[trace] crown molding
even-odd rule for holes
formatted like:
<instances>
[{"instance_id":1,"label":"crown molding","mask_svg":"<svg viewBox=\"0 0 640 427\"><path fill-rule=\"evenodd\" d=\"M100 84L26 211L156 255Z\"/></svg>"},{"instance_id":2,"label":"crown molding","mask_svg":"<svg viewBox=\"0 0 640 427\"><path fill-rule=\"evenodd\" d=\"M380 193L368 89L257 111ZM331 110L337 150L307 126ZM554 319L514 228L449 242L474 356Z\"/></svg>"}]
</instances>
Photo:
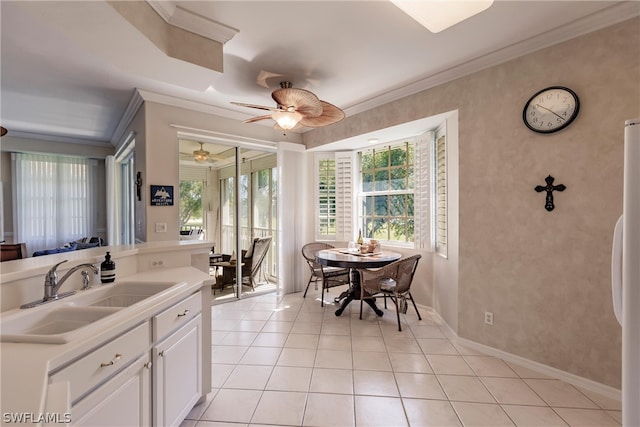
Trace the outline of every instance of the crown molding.
<instances>
[{"instance_id":1,"label":"crown molding","mask_svg":"<svg viewBox=\"0 0 640 427\"><path fill-rule=\"evenodd\" d=\"M144 102L143 98L136 88L133 93L128 105L110 139L111 143L114 147L118 147L122 142L123 136L127 128Z\"/></svg>"},{"instance_id":2,"label":"crown molding","mask_svg":"<svg viewBox=\"0 0 640 427\"><path fill-rule=\"evenodd\" d=\"M89 145L104 148L112 148L112 144L108 141L93 140L68 136L63 136L48 134L44 134L32 132L16 131L11 131L10 135L8 134L2 138L9 137L7 140L14 138L20 138L65 143L85 145Z\"/></svg>"},{"instance_id":3,"label":"crown molding","mask_svg":"<svg viewBox=\"0 0 640 427\"><path fill-rule=\"evenodd\" d=\"M348 117L440 85L525 55L616 24L640 15L640 2L634 1L624 1L575 21L561 26L542 34L511 45L504 48L470 60L427 76L417 81L353 105L343 109Z\"/></svg>"},{"instance_id":4,"label":"crown molding","mask_svg":"<svg viewBox=\"0 0 640 427\"><path fill-rule=\"evenodd\" d=\"M175 2L171 1L147 0L147 2L166 23L223 44L233 38L239 31L236 29L185 9Z\"/></svg>"},{"instance_id":5,"label":"crown molding","mask_svg":"<svg viewBox=\"0 0 640 427\"><path fill-rule=\"evenodd\" d=\"M245 120L248 115L228 109L183 98L152 92L140 89L135 90L144 101L153 102L191 110L213 115L223 118L235 120Z\"/></svg>"}]
</instances>

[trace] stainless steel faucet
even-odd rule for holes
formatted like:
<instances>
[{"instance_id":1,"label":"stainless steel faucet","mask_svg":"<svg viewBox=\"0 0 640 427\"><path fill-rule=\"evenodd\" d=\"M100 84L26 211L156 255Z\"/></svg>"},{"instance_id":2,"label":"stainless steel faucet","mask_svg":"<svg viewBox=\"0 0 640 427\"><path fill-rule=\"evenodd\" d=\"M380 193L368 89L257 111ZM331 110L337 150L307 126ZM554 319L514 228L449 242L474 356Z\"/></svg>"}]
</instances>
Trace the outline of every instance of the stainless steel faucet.
<instances>
[{"instance_id":1,"label":"stainless steel faucet","mask_svg":"<svg viewBox=\"0 0 640 427\"><path fill-rule=\"evenodd\" d=\"M44 288L44 295L43 299L22 305L21 308L29 308L33 307L68 296L75 294L75 291L71 291L60 294L58 294L58 290L67 279L75 272L82 269L88 269L92 270L94 274L100 273L97 267L90 263L83 263L71 268L60 280L58 280L57 271L57 266L69 260L64 260L54 265L47 273L45 277ZM83 289L88 289L85 276L83 283Z\"/></svg>"}]
</instances>

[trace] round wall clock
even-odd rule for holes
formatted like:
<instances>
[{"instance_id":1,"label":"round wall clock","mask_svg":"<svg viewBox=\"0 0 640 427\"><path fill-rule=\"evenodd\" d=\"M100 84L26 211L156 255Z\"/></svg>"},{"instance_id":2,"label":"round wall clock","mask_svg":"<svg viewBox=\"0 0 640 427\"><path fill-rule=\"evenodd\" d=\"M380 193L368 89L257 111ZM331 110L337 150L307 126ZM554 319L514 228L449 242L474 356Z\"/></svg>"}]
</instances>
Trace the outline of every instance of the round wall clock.
<instances>
[{"instance_id":1,"label":"round wall clock","mask_svg":"<svg viewBox=\"0 0 640 427\"><path fill-rule=\"evenodd\" d=\"M579 99L575 92L568 88L560 86L552 86L541 90L532 96L525 105L523 112L523 120L527 127L533 131L540 133L549 133L556 132L566 127L574 121L578 114L579 110Z\"/></svg>"}]
</instances>

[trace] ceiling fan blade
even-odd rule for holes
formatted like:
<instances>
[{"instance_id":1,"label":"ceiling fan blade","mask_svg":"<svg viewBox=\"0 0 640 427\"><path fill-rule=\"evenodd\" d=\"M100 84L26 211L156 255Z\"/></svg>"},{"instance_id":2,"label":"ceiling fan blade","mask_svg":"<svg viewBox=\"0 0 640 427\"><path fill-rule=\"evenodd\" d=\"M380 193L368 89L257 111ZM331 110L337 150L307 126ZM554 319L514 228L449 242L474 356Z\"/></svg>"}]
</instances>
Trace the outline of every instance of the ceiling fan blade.
<instances>
[{"instance_id":1,"label":"ceiling fan blade","mask_svg":"<svg viewBox=\"0 0 640 427\"><path fill-rule=\"evenodd\" d=\"M262 115L264 116L259 116L248 119L242 122L245 123L251 123L267 119L272 119L272 116L270 115Z\"/></svg>"},{"instance_id":2,"label":"ceiling fan blade","mask_svg":"<svg viewBox=\"0 0 640 427\"><path fill-rule=\"evenodd\" d=\"M231 104L244 107L253 108L271 111L282 111L282 108L263 106L259 105L242 103L238 102L231 102Z\"/></svg>"},{"instance_id":3,"label":"ceiling fan blade","mask_svg":"<svg viewBox=\"0 0 640 427\"><path fill-rule=\"evenodd\" d=\"M325 101L320 101L323 109L321 115L317 117L303 117L299 122L302 126L311 127L320 127L329 125L341 121L345 116L343 110Z\"/></svg>"},{"instance_id":4,"label":"ceiling fan blade","mask_svg":"<svg viewBox=\"0 0 640 427\"><path fill-rule=\"evenodd\" d=\"M293 88L282 88L275 90L272 94L272 98L283 108L294 107L296 111L306 117L317 117L321 115L323 110L321 102L316 95L309 91L303 89Z\"/></svg>"}]
</instances>

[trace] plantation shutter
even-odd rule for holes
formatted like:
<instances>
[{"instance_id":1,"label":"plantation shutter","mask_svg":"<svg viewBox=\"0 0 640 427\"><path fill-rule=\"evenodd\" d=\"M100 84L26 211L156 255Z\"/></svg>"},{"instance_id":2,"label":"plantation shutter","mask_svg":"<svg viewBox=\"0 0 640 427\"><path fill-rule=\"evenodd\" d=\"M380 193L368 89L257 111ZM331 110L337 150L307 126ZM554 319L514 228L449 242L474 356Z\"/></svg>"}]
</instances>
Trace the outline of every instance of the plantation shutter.
<instances>
[{"instance_id":1,"label":"plantation shutter","mask_svg":"<svg viewBox=\"0 0 640 427\"><path fill-rule=\"evenodd\" d=\"M414 151L415 159L414 173L415 177L414 190L414 236L416 249L433 250L431 236L431 171L430 162L434 133L430 131L423 134L417 137Z\"/></svg>"},{"instance_id":2,"label":"plantation shutter","mask_svg":"<svg viewBox=\"0 0 640 427\"><path fill-rule=\"evenodd\" d=\"M355 239L353 226L354 210L354 185L355 163L355 153L351 152L337 152L335 155L336 181L336 241L351 241Z\"/></svg>"},{"instance_id":3,"label":"plantation shutter","mask_svg":"<svg viewBox=\"0 0 640 427\"><path fill-rule=\"evenodd\" d=\"M316 153L314 161L315 165L315 228L316 240L335 240L336 205L335 194L335 161L333 153Z\"/></svg>"},{"instance_id":4,"label":"plantation shutter","mask_svg":"<svg viewBox=\"0 0 640 427\"><path fill-rule=\"evenodd\" d=\"M440 130L436 136L435 147L435 171L436 183L435 187L436 197L436 212L435 225L436 233L435 240L436 252L446 257L447 255L447 170L446 147L446 138L443 132L441 135Z\"/></svg>"}]
</instances>

